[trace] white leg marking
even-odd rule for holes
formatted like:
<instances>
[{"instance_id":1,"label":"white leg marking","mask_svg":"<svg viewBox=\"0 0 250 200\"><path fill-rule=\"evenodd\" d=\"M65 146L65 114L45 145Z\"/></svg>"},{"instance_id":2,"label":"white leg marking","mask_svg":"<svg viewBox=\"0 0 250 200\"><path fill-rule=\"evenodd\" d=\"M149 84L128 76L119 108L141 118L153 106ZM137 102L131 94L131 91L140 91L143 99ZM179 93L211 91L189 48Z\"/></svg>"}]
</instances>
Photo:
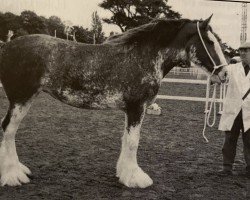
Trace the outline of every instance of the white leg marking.
<instances>
[{"instance_id":1,"label":"white leg marking","mask_svg":"<svg viewBox=\"0 0 250 200\"><path fill-rule=\"evenodd\" d=\"M24 116L26 115L29 109L30 105L31 104L27 104L26 106L15 105L14 108L11 113L10 121L4 133L3 140L1 144L0 151L0 171L1 179L0 181L2 186L6 185L13 186L21 185L21 183L28 183L29 179L26 175L31 173L29 169L21 163L19 161L18 156L16 151L15 140L15 135L19 125Z\"/></svg>"},{"instance_id":2,"label":"white leg marking","mask_svg":"<svg viewBox=\"0 0 250 200\"><path fill-rule=\"evenodd\" d=\"M125 129L124 134L122 138L122 147L120 156L117 163L117 177L119 177L119 181L128 187L136 187L145 188L153 184L153 182L151 178L138 166L137 159L137 151L139 142L140 134L141 122L140 124L134 127L130 127L129 133L125 127ZM126 116L125 124L127 124L127 118Z\"/></svg>"}]
</instances>

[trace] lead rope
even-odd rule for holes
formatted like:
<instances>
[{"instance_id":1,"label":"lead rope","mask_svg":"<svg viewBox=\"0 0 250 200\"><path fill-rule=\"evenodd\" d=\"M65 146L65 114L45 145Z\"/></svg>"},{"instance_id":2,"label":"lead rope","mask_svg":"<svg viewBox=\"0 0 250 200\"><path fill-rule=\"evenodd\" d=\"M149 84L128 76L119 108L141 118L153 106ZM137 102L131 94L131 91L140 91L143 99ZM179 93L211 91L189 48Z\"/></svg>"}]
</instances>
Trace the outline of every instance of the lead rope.
<instances>
[{"instance_id":1,"label":"lead rope","mask_svg":"<svg viewBox=\"0 0 250 200\"><path fill-rule=\"evenodd\" d=\"M205 108L204 115L204 125L202 134L204 139L208 143L209 141L206 136L205 133L206 127L213 127L215 125L216 119L216 100L215 102L216 96L216 90L217 86L215 83L213 90L212 99L211 97L210 107L209 105L210 97L209 99L210 93L210 87L211 89L210 82L210 76L207 81L206 98ZM213 108L213 119L211 123L210 121L211 113Z\"/></svg>"},{"instance_id":2,"label":"lead rope","mask_svg":"<svg viewBox=\"0 0 250 200\"><path fill-rule=\"evenodd\" d=\"M200 31L199 26L199 20L197 23L197 28L198 34L205 50L207 54L214 66L214 69L211 74L208 78L207 83L206 95L205 112L204 122L203 133L203 137L208 144L209 141L205 135L206 126L213 127L216 121L216 106L215 102L216 94L216 83L214 86L213 94L211 100L210 106L208 110L208 106L209 102L210 86L210 79L213 74L214 74L215 70L225 65L224 64L218 65L216 65L216 64L209 52L205 44ZM210 123L210 118L212 110L213 106L214 108L214 112L213 121L214 122Z\"/></svg>"}]
</instances>

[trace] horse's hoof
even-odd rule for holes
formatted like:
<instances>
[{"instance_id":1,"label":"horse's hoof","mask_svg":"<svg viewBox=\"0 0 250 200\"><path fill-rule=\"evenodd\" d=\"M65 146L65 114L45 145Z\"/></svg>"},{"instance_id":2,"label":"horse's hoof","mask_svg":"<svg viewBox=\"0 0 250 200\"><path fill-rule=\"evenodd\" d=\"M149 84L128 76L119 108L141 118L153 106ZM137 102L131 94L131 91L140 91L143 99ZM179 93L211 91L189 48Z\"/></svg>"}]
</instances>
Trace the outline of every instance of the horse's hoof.
<instances>
[{"instance_id":1,"label":"horse's hoof","mask_svg":"<svg viewBox=\"0 0 250 200\"><path fill-rule=\"evenodd\" d=\"M138 187L141 188L145 188L153 184L153 182L151 178L139 167L136 167L136 168L125 170L125 169L121 172L119 181L128 187L134 188Z\"/></svg>"},{"instance_id":2,"label":"horse's hoof","mask_svg":"<svg viewBox=\"0 0 250 200\"><path fill-rule=\"evenodd\" d=\"M29 183L30 181L27 175L27 174L31 174L30 170L27 167L20 163L17 164L12 166L5 167L7 168L2 170L1 171L1 178L0 183L1 181L1 186L6 186L4 185L13 186L18 186L22 184L23 183Z\"/></svg>"}]
</instances>

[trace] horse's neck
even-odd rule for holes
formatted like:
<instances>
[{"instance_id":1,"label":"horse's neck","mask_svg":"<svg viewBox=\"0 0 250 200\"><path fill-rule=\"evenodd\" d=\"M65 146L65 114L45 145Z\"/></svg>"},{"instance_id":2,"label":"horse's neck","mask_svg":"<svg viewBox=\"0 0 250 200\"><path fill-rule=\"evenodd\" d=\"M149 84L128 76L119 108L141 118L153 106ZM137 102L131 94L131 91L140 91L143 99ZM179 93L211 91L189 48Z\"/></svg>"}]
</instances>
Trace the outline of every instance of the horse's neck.
<instances>
[{"instance_id":1,"label":"horse's neck","mask_svg":"<svg viewBox=\"0 0 250 200\"><path fill-rule=\"evenodd\" d=\"M164 61L162 65L163 77L165 77L168 72L174 67L179 65L181 62L185 62L187 61L187 57L186 52L184 48L168 48L170 49L161 50L160 52L163 56Z\"/></svg>"}]
</instances>

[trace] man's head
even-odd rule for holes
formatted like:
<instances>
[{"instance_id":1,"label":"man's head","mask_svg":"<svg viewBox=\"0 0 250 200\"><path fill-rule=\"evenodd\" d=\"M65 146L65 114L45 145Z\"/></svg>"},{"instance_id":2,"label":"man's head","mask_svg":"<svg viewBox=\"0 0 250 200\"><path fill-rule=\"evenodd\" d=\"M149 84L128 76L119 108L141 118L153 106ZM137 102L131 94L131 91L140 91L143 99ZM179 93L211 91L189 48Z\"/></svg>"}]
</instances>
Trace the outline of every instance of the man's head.
<instances>
[{"instance_id":1,"label":"man's head","mask_svg":"<svg viewBox=\"0 0 250 200\"><path fill-rule=\"evenodd\" d=\"M242 46L239 47L239 51L241 59L243 63L243 64L247 64L250 65L250 42L246 42L240 45Z\"/></svg>"}]
</instances>

